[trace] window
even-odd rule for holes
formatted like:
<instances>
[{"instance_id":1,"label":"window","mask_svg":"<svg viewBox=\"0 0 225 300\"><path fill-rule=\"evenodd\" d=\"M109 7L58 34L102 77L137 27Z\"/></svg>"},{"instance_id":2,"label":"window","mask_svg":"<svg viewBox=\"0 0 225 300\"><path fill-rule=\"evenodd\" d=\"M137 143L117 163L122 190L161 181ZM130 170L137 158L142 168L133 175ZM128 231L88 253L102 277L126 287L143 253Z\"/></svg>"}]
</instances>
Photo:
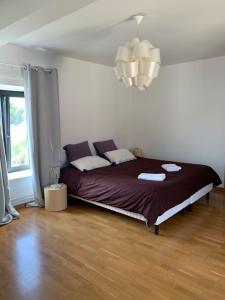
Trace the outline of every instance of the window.
<instances>
[{"instance_id":1,"label":"window","mask_svg":"<svg viewBox=\"0 0 225 300\"><path fill-rule=\"evenodd\" d=\"M28 142L27 139L27 130L25 114L25 106L24 91L18 91L0 90L0 102L2 114L3 134L4 142L5 144L8 172L13 172L28 169L29 167Z\"/></svg>"}]
</instances>

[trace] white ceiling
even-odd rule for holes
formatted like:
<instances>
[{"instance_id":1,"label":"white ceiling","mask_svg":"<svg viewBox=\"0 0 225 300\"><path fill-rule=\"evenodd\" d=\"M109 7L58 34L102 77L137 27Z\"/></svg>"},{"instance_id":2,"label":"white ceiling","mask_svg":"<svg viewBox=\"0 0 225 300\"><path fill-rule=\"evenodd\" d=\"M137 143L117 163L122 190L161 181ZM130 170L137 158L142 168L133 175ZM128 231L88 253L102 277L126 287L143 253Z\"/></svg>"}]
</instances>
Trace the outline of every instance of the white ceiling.
<instances>
[{"instance_id":1,"label":"white ceiling","mask_svg":"<svg viewBox=\"0 0 225 300\"><path fill-rule=\"evenodd\" d=\"M57 18L51 18L51 13L49 13L49 23L47 20L35 28L15 38L13 42L23 46L35 48L45 48L54 53L81 59L109 65L113 65L117 47L136 35L136 26L134 21L125 21L132 15L141 12L147 14L140 26L140 37L151 41L153 45L161 49L162 63L165 65L200 59L225 55L225 19L224 15L225 7L225 0L122 0L99 0L97 1L91 0L82 1L72 1L75 3L80 2L79 6L74 7L70 7L70 10L64 8L64 12L57 15ZM47 1L62 6L68 5L69 0L57 1Z\"/></svg>"}]
</instances>

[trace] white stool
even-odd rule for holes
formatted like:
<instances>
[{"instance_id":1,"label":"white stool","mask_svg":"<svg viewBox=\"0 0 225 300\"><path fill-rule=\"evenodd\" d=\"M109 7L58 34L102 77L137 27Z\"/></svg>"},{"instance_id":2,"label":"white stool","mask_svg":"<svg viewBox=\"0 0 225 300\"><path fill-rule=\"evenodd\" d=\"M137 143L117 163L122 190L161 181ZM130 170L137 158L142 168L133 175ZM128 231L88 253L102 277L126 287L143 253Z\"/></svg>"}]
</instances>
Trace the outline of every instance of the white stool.
<instances>
[{"instance_id":1,"label":"white stool","mask_svg":"<svg viewBox=\"0 0 225 300\"><path fill-rule=\"evenodd\" d=\"M55 185L57 184L54 185L45 187L44 189L45 205L45 209L49 211L59 211L63 210L67 208L67 186L64 184Z\"/></svg>"}]
</instances>

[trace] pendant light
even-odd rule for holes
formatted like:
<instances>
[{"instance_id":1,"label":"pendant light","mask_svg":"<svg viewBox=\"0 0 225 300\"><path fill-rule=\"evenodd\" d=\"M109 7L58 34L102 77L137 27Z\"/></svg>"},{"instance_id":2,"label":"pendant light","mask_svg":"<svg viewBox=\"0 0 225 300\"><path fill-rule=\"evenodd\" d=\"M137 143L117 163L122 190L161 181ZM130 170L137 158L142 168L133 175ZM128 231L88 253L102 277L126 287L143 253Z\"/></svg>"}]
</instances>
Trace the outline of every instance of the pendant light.
<instances>
[{"instance_id":1,"label":"pendant light","mask_svg":"<svg viewBox=\"0 0 225 300\"><path fill-rule=\"evenodd\" d=\"M123 82L126 87L134 87L140 90L145 90L158 75L160 67L161 60L160 59L160 49L156 48L147 40L140 40L139 37L135 37L124 45L119 47L117 53L115 60L115 70L116 76L118 80ZM143 19L143 15L139 14L132 17L136 22L138 27Z\"/></svg>"}]
</instances>

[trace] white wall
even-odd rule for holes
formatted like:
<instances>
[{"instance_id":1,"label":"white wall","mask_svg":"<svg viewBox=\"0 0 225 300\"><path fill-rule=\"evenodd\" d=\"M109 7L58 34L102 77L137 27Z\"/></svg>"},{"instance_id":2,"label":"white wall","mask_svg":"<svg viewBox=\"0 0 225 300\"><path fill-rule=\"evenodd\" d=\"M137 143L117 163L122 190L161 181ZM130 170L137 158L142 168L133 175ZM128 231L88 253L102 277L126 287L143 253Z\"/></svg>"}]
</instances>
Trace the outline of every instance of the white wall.
<instances>
[{"instance_id":1,"label":"white wall","mask_svg":"<svg viewBox=\"0 0 225 300\"><path fill-rule=\"evenodd\" d=\"M29 176L22 176L22 177L14 179L10 179L9 181L10 189L10 195L11 199L14 204L19 204L31 201L33 198L33 191L31 181L31 177Z\"/></svg>"},{"instance_id":2,"label":"white wall","mask_svg":"<svg viewBox=\"0 0 225 300\"><path fill-rule=\"evenodd\" d=\"M152 84L146 92L133 91L133 106L134 134L134 144L143 148L145 155L150 157L163 159L206 164L212 166L218 173L223 181L224 180L225 160L225 57L203 60L170 66L162 67L159 76Z\"/></svg>"},{"instance_id":3,"label":"white wall","mask_svg":"<svg viewBox=\"0 0 225 300\"><path fill-rule=\"evenodd\" d=\"M62 58L57 64L59 72L60 100L61 125L62 139L62 145L73 142L79 142L87 139L90 143L96 141L110 138L114 138L117 144L122 147L130 147L132 143L132 132L130 128L132 120L130 118L132 111L132 103L130 100L130 90L124 89L123 85L119 85L114 75L112 68L87 62L66 58Z\"/></svg>"},{"instance_id":4,"label":"white wall","mask_svg":"<svg viewBox=\"0 0 225 300\"><path fill-rule=\"evenodd\" d=\"M0 62L11 64L20 65L24 63L29 63L34 65L51 66L58 68L59 76L59 89L60 107L61 129L61 138L62 146L68 143L75 143L87 140L91 143L98 140L113 138L120 147L130 147L132 144L131 129L130 131L132 108L132 104L130 97L130 91L126 89L116 81L112 68L96 64L63 57L58 57L41 51L31 50L13 45L9 45L0 48ZM17 85L22 83L21 79L20 70L14 67L0 65L0 83ZM21 179L10 182L11 189L11 193L19 198L29 196L31 182L30 177L26 177L23 181ZM27 195L23 195L25 190L21 189L22 184L27 184Z\"/></svg>"}]
</instances>

